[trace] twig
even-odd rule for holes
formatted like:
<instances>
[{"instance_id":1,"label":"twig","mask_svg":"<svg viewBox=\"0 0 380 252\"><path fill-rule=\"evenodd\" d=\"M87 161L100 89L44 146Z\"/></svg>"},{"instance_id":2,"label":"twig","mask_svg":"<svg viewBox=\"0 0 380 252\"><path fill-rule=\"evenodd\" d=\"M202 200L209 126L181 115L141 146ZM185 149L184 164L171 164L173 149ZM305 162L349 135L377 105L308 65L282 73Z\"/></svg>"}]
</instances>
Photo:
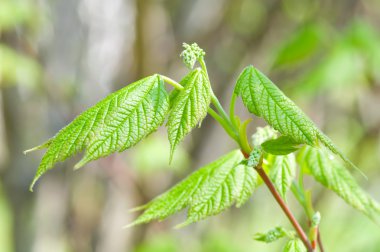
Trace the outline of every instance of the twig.
<instances>
[{"instance_id":1,"label":"twig","mask_svg":"<svg viewBox=\"0 0 380 252\"><path fill-rule=\"evenodd\" d=\"M261 166L257 166L255 169L263 180L266 185L275 199L282 209L292 224L300 238L309 252L313 252L314 251L307 237L307 236L298 222L292 213L275 188L273 184Z\"/></svg>"},{"instance_id":2,"label":"twig","mask_svg":"<svg viewBox=\"0 0 380 252\"><path fill-rule=\"evenodd\" d=\"M312 227L314 234L312 238L311 239L311 245L313 250L315 250L317 247L317 242L319 230L318 227Z\"/></svg>"},{"instance_id":3,"label":"twig","mask_svg":"<svg viewBox=\"0 0 380 252\"><path fill-rule=\"evenodd\" d=\"M324 252L324 249L321 237L320 231L318 228L318 234L317 239L320 252Z\"/></svg>"}]
</instances>

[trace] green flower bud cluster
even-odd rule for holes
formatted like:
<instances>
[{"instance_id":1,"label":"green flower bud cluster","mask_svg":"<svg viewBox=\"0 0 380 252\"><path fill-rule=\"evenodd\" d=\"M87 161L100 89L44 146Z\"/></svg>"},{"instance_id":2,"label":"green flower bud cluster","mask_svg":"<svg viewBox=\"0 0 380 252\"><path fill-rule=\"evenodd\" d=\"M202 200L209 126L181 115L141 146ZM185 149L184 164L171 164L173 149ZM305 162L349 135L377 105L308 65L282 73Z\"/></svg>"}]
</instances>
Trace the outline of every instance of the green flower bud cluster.
<instances>
[{"instance_id":1,"label":"green flower bud cluster","mask_svg":"<svg viewBox=\"0 0 380 252\"><path fill-rule=\"evenodd\" d=\"M270 230L267 235L266 238L266 242L268 243L278 240L278 238L283 236L283 231L281 229L275 228L277 229Z\"/></svg>"},{"instance_id":2,"label":"green flower bud cluster","mask_svg":"<svg viewBox=\"0 0 380 252\"><path fill-rule=\"evenodd\" d=\"M198 43L194 43L190 45L186 43L183 43L183 45L184 49L180 55L181 56L184 63L188 68L193 69L194 66L196 61L204 57L205 53L203 49L200 48L197 44Z\"/></svg>"},{"instance_id":3,"label":"green flower bud cluster","mask_svg":"<svg viewBox=\"0 0 380 252\"><path fill-rule=\"evenodd\" d=\"M248 157L247 165L251 167L255 167L259 164L262 154L262 149L260 147L256 147L250 154L249 159Z\"/></svg>"},{"instance_id":4,"label":"green flower bud cluster","mask_svg":"<svg viewBox=\"0 0 380 252\"><path fill-rule=\"evenodd\" d=\"M278 240L281 238L286 237L293 238L295 234L291 233L293 232L288 231L282 227L277 227L275 228L270 230L266 233L259 233L255 234L253 238L258 241L261 241L266 243L270 243Z\"/></svg>"}]
</instances>

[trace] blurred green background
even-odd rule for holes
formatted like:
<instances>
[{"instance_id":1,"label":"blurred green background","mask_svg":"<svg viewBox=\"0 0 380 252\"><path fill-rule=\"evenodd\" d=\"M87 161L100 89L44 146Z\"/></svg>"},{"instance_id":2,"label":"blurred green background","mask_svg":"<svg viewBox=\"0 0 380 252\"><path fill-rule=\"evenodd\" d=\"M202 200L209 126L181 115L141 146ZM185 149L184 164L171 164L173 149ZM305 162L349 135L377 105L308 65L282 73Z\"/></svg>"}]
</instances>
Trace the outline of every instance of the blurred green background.
<instances>
[{"instance_id":1,"label":"blurred green background","mask_svg":"<svg viewBox=\"0 0 380 252\"><path fill-rule=\"evenodd\" d=\"M262 187L257 190L249 203L240 209L232 209L220 215L179 230L171 228L184 219L184 212L165 221L127 229L120 228L132 221L136 214L129 212L130 208L143 204L168 188L193 170L235 147L213 120L207 118L182 145L172 165L168 165L167 133L163 129L131 150L96 161L75 172L71 169L78 157L61 164L42 178L32 194L28 188L43 152L37 152L24 157L22 151L43 142L85 109L109 93L147 75L158 72L179 80L187 71L179 58L182 42L196 42L205 49L209 73L215 92L223 104L227 105L234 81L244 66L253 64L265 73L321 127L368 176L368 181L355 174L361 184L374 198L380 199L380 0L319 1L273 0L201 0L193 1L165 0L0 0L0 252L24 251L47 252L93 251L174 252L216 252L277 251L284 245L281 241L268 245L252 240L253 234L280 225L291 226L266 189ZM307 181L308 187L313 189L316 208L322 213L321 235L327 251L380 251L380 227L346 205L338 197L311 181ZM289 204L303 224L306 220L296 202L290 197ZM255 118L249 129L251 133L264 122ZM239 103L237 109L243 118L251 117Z\"/></svg>"}]
</instances>

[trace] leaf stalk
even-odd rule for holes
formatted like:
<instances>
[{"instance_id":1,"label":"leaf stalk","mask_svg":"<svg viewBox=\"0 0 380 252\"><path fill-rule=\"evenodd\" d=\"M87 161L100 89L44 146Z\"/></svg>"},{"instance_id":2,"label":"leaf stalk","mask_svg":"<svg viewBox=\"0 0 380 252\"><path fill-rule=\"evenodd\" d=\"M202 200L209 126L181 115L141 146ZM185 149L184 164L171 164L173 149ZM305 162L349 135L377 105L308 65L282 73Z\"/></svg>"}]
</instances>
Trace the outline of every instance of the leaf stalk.
<instances>
[{"instance_id":1,"label":"leaf stalk","mask_svg":"<svg viewBox=\"0 0 380 252\"><path fill-rule=\"evenodd\" d=\"M180 84L174 80L166 76L162 75L160 75L163 80L167 83L175 88L175 89L182 90L185 88Z\"/></svg>"}]
</instances>

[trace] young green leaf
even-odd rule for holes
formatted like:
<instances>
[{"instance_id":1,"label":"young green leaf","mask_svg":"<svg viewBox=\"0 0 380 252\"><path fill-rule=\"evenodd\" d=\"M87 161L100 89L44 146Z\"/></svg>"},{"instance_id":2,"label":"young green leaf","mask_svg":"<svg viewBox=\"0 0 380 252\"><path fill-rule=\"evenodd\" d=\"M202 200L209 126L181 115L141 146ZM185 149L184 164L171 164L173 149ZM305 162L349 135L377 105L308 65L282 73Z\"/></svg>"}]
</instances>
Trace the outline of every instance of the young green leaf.
<instances>
[{"instance_id":1,"label":"young green leaf","mask_svg":"<svg viewBox=\"0 0 380 252\"><path fill-rule=\"evenodd\" d=\"M169 99L162 80L159 75L152 75L136 82L110 95L92 107L81 114L68 125L62 129L52 138L40 146L33 149L44 148L48 148L42 159L30 188L32 190L33 186L40 176L50 169L58 162L63 161L86 148L85 154L81 161L75 165L75 168L79 168L88 162L109 155L114 152L121 152L133 146L149 134L156 130L164 121L169 109Z\"/></svg>"},{"instance_id":2,"label":"young green leaf","mask_svg":"<svg viewBox=\"0 0 380 252\"><path fill-rule=\"evenodd\" d=\"M357 168L333 143L328 137L321 132L318 128L302 111L299 107L295 104L268 78L263 73L251 66L246 67L238 78L234 92L238 95L242 97L243 102L250 112L265 119L268 124L285 136L291 137L297 143L303 143L312 146L317 146L319 140L334 153L338 155L352 167Z\"/></svg>"},{"instance_id":3,"label":"young green leaf","mask_svg":"<svg viewBox=\"0 0 380 252\"><path fill-rule=\"evenodd\" d=\"M296 173L296 165L294 153L290 153L292 154L278 156L272 155L266 155L266 157L263 165L265 170L269 170L269 176L275 187L283 199L286 199L286 194L290 187L292 182L295 177Z\"/></svg>"},{"instance_id":4,"label":"young green leaf","mask_svg":"<svg viewBox=\"0 0 380 252\"><path fill-rule=\"evenodd\" d=\"M266 141L276 138L278 132L274 130L271 126L268 125L264 127L257 127L256 132L252 135L251 140L252 138L252 145L255 147L262 146L260 145Z\"/></svg>"},{"instance_id":5,"label":"young green leaf","mask_svg":"<svg viewBox=\"0 0 380 252\"><path fill-rule=\"evenodd\" d=\"M261 242L270 243L279 240L280 238L287 237L291 237L295 235L293 234L282 227L274 227L276 228L272 229L265 233L256 233L253 238L258 241L263 241Z\"/></svg>"},{"instance_id":6,"label":"young green leaf","mask_svg":"<svg viewBox=\"0 0 380 252\"><path fill-rule=\"evenodd\" d=\"M309 173L319 182L326 187L339 195L347 203L366 215L377 223L380 219L380 205L363 190L360 187L346 168L324 149L306 146L298 153L297 160L303 170Z\"/></svg>"},{"instance_id":7,"label":"young green leaf","mask_svg":"<svg viewBox=\"0 0 380 252\"><path fill-rule=\"evenodd\" d=\"M281 136L275 139L271 139L261 144L262 147L264 151L270 154L277 155L286 155L295 151L298 149L297 145L298 145L291 137L285 136Z\"/></svg>"},{"instance_id":8,"label":"young green leaf","mask_svg":"<svg viewBox=\"0 0 380 252\"><path fill-rule=\"evenodd\" d=\"M258 185L258 176L254 169L240 164L244 158L240 150L236 150L201 168L168 191L155 199L143 207L144 213L137 218L131 225L146 223L155 220L162 220L171 215L189 206L187 221L183 225L189 224L219 213L236 203L237 208L245 203Z\"/></svg>"},{"instance_id":9,"label":"young green leaf","mask_svg":"<svg viewBox=\"0 0 380 252\"><path fill-rule=\"evenodd\" d=\"M183 138L198 124L200 124L203 119L207 114L211 99L211 87L205 72L199 68L197 68L189 73L180 83L184 86L184 89L177 92L173 93L172 97L173 101L168 120L168 134L171 147L171 159L176 147Z\"/></svg>"},{"instance_id":10,"label":"young green leaf","mask_svg":"<svg viewBox=\"0 0 380 252\"><path fill-rule=\"evenodd\" d=\"M234 92L242 97L243 102L250 112L260 117L263 117L272 127L280 132L284 135L292 137L297 142L311 145L315 144L316 138L316 130L313 124L302 111L273 84L267 77L252 66L248 66L243 71L238 79Z\"/></svg>"},{"instance_id":11,"label":"young green leaf","mask_svg":"<svg viewBox=\"0 0 380 252\"><path fill-rule=\"evenodd\" d=\"M304 245L300 239L296 238L297 239L292 239L287 242L284 247L283 252L307 252L307 250Z\"/></svg>"}]
</instances>

